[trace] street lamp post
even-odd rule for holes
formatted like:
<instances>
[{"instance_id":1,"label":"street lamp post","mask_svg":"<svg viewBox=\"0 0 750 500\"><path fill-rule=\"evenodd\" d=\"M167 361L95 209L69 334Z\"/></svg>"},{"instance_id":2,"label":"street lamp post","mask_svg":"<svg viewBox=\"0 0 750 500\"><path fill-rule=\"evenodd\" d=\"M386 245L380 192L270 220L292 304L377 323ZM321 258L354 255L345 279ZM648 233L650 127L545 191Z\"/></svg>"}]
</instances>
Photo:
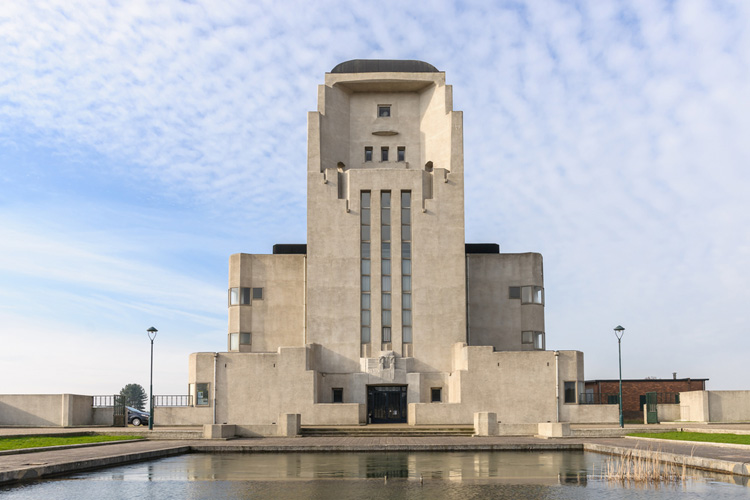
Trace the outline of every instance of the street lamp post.
<instances>
[{"instance_id":1,"label":"street lamp post","mask_svg":"<svg viewBox=\"0 0 750 500\"><path fill-rule=\"evenodd\" d=\"M149 429L149 430L153 430L154 410L153 405L154 401L153 390L153 348L154 340L158 331L153 326L146 330L151 343L151 353L150 376L150 389L149 393L150 397Z\"/></svg>"},{"instance_id":2,"label":"street lamp post","mask_svg":"<svg viewBox=\"0 0 750 500\"><path fill-rule=\"evenodd\" d=\"M624 334L625 329L619 325L613 329L614 330L618 340L618 351L619 373L619 423L621 428L624 428L623 410L622 389L622 373L621 350L621 339Z\"/></svg>"}]
</instances>

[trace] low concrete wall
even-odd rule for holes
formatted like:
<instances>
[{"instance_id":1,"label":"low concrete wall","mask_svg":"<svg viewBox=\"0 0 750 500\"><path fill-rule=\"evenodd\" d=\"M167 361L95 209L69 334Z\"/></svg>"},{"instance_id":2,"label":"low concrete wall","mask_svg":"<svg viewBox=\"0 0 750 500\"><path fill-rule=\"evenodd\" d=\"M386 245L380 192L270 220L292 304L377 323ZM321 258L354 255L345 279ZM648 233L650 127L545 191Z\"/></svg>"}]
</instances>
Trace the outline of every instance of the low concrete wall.
<instances>
[{"instance_id":1,"label":"low concrete wall","mask_svg":"<svg viewBox=\"0 0 750 500\"><path fill-rule=\"evenodd\" d=\"M685 421L708 422L709 416L708 391L690 391L690 392L680 392L680 420Z\"/></svg>"},{"instance_id":2,"label":"low concrete wall","mask_svg":"<svg viewBox=\"0 0 750 500\"><path fill-rule=\"evenodd\" d=\"M44 395L27 394L23 395L0 395L0 426L70 426L91 425L95 422L91 396L67 394L50 394Z\"/></svg>"},{"instance_id":3,"label":"low concrete wall","mask_svg":"<svg viewBox=\"0 0 750 500\"><path fill-rule=\"evenodd\" d=\"M185 425L204 425L213 423L213 411L212 407L205 406L195 407L164 407L158 406L154 408L154 424L158 426Z\"/></svg>"},{"instance_id":4,"label":"low concrete wall","mask_svg":"<svg viewBox=\"0 0 750 500\"><path fill-rule=\"evenodd\" d=\"M366 405L358 403L318 403L312 405L312 414L308 417L303 412L302 419L305 425L357 425L366 423Z\"/></svg>"},{"instance_id":5,"label":"low concrete wall","mask_svg":"<svg viewBox=\"0 0 750 500\"><path fill-rule=\"evenodd\" d=\"M750 391L704 391L708 393L709 422L741 422L750 421Z\"/></svg>"},{"instance_id":6,"label":"low concrete wall","mask_svg":"<svg viewBox=\"0 0 750 500\"><path fill-rule=\"evenodd\" d=\"M0 425L9 426L62 426L62 395L56 394L54 395L0 395Z\"/></svg>"},{"instance_id":7,"label":"low concrete wall","mask_svg":"<svg viewBox=\"0 0 750 500\"><path fill-rule=\"evenodd\" d=\"M657 416L659 422L674 422L680 420L681 416L681 408L679 404L657 404ZM648 417L647 412L644 411L644 424L648 424L647 419Z\"/></svg>"},{"instance_id":8,"label":"low concrete wall","mask_svg":"<svg viewBox=\"0 0 750 500\"><path fill-rule=\"evenodd\" d=\"M561 411L560 420L564 422L575 423L619 423L619 409L618 405L593 405L595 404L583 405L565 405L564 411Z\"/></svg>"}]
</instances>

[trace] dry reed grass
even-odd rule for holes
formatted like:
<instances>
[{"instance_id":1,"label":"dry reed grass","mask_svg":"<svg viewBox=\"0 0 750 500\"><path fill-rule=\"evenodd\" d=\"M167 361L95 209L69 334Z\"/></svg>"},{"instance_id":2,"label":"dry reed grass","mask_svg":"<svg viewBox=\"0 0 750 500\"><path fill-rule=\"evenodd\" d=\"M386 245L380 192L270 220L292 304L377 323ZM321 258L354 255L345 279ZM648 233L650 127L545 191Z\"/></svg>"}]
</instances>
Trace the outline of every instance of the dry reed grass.
<instances>
[{"instance_id":1,"label":"dry reed grass","mask_svg":"<svg viewBox=\"0 0 750 500\"><path fill-rule=\"evenodd\" d=\"M607 459L601 474L601 478L612 482L645 483L666 483L677 484L691 478L687 473L687 468L685 464L663 463L660 451L649 450L648 456L643 455L641 450L634 450L628 450L625 454Z\"/></svg>"}]
</instances>

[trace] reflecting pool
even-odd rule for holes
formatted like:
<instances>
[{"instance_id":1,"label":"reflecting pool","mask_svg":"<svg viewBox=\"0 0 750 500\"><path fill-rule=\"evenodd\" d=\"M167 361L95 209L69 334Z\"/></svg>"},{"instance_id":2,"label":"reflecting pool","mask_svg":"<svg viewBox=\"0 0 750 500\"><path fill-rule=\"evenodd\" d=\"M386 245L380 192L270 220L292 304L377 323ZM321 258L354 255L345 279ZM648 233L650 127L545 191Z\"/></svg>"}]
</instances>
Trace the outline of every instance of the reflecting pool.
<instances>
[{"instance_id":1,"label":"reflecting pool","mask_svg":"<svg viewBox=\"0 0 750 500\"><path fill-rule=\"evenodd\" d=\"M601 478L608 456L584 452L381 452L374 453L255 453L191 454L106 469L11 487L0 488L0 497L20 499L134 499L138 498L177 499L227 498L236 499L279 498L309 499L413 499L536 498L540 499L699 498L750 498L747 478L688 470L689 479L678 484L633 484L609 481Z\"/></svg>"}]
</instances>

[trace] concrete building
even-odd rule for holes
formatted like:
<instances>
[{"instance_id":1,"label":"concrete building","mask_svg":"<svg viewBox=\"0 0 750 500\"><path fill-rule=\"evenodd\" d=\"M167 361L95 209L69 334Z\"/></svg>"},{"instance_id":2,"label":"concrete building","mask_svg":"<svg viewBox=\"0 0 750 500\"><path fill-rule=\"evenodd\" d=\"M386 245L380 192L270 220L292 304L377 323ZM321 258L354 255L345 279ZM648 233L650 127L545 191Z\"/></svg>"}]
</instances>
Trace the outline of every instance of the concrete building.
<instances>
[{"instance_id":1,"label":"concrete building","mask_svg":"<svg viewBox=\"0 0 750 500\"><path fill-rule=\"evenodd\" d=\"M546 344L542 255L537 253L501 254L497 244L466 244L464 225L464 165L462 112L453 110L452 87L445 84L445 74L421 61L353 60L335 66L318 90L318 110L308 113L307 211L307 245L276 245L271 255L237 254L230 256L228 352L191 354L189 380L195 406L191 411L191 423L271 425L283 414L300 414L302 425L356 424L402 422L413 424L471 424L476 412L492 412L505 424L617 421L616 406L579 405L578 395L584 392L583 354L578 351L547 351Z\"/></svg>"}]
</instances>

